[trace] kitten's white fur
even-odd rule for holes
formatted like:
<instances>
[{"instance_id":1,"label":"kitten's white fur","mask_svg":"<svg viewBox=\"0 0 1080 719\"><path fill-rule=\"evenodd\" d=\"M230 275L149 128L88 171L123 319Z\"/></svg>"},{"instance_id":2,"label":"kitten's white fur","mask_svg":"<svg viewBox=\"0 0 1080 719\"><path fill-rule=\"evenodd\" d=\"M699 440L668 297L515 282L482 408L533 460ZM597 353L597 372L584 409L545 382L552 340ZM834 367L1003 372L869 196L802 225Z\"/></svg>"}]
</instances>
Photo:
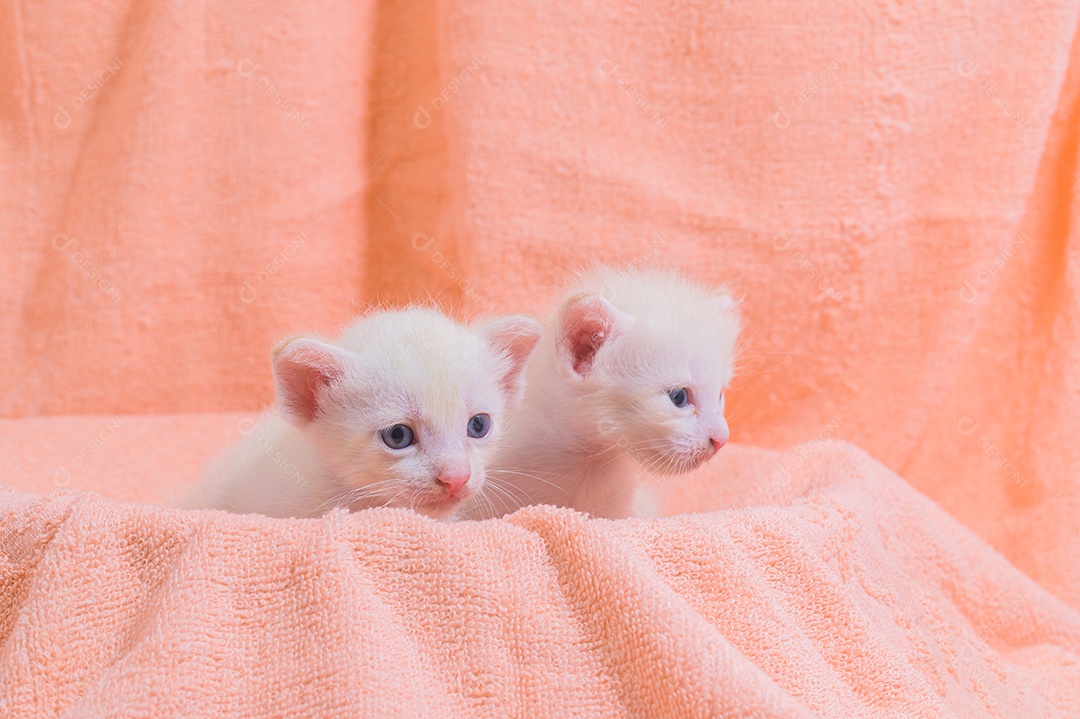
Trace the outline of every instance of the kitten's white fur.
<instances>
[{"instance_id":1,"label":"kitten's white fur","mask_svg":"<svg viewBox=\"0 0 1080 719\"><path fill-rule=\"evenodd\" d=\"M635 492L641 467L658 475L687 472L708 460L729 439L721 392L732 378L734 349L740 325L736 302L725 292L707 290L674 273L655 270L625 272L601 267L582 276L580 286L567 294L557 314L548 322L542 342L529 363L525 399L508 423L509 430L488 469L488 503L472 502L462 511L472 519L507 513L525 505L544 503L571 507L603 518L656 514L655 499ZM667 391L689 387L690 405L676 407Z\"/></svg>"},{"instance_id":2,"label":"kitten's white fur","mask_svg":"<svg viewBox=\"0 0 1080 719\"><path fill-rule=\"evenodd\" d=\"M239 426L244 438L211 463L185 507L207 507L277 516L317 516L338 505L356 509L377 506L406 506L438 519L450 516L462 500L481 494L485 481L485 467L503 433L504 415L522 399L525 365L543 330L537 321L518 315L471 327L461 326L432 309L410 308L406 310L379 312L357 320L335 341L303 337L286 340L273 352L278 411ZM388 448L380 432L397 424L407 424L415 431L416 443L398 451ZM482 412L491 416L491 429L482 439L467 436L469 419ZM448 474L470 477L456 492L437 481Z\"/></svg>"}]
</instances>

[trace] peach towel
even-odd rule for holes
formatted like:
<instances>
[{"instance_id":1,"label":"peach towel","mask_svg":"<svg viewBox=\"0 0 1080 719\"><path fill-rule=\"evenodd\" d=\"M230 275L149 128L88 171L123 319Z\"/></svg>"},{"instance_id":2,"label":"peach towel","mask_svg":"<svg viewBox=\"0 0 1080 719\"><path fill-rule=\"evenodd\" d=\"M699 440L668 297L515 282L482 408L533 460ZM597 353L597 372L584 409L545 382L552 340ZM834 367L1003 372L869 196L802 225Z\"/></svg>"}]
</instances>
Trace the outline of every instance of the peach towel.
<instances>
[{"instance_id":1,"label":"peach towel","mask_svg":"<svg viewBox=\"0 0 1080 719\"><path fill-rule=\"evenodd\" d=\"M10 249L0 267L0 463L15 491L3 490L1 716L100 715L113 706L159 717L173 703L211 715L230 702L286 715L305 705L329 717L363 705L376 715L667 715L852 716L1076 716L1077 616L1080 599L1080 443L1080 244L1077 232L1080 121L1079 5L1071 0L947 6L929 1L672 2L659 9L615 0L579 7L526 0L325 2L296 6L119 0L47 1L0 6L0 236ZM181 513L59 493L43 499L18 493L65 487L127 501L162 501L194 478L201 460L235 435L233 413L258 411L270 398L268 347L291 331L333 331L361 304L431 295L466 312L547 309L569 265L594 257L617 263L673 262L707 282L728 282L746 299L746 353L730 401L735 442L794 448L779 456L733 448L686 482L668 484L667 510L714 513L618 524L537 508L506 521L447 527L394 511L300 523ZM830 436L852 441L941 505L942 511L857 450L819 443Z\"/></svg>"},{"instance_id":2,"label":"peach towel","mask_svg":"<svg viewBox=\"0 0 1080 719\"><path fill-rule=\"evenodd\" d=\"M89 494L57 493L44 498L0 489L0 714L6 718L131 716L390 717L838 717L1068 717L1080 706L1080 618L895 475L850 445L826 442L799 462L800 451L724 450L726 510L654 520L604 521L549 507L528 508L505 520L444 524L401 510L335 513L318 520L283 520L112 503ZM707 504L722 498L703 486L668 485Z\"/></svg>"},{"instance_id":3,"label":"peach towel","mask_svg":"<svg viewBox=\"0 0 1080 719\"><path fill-rule=\"evenodd\" d=\"M658 261L683 265L704 282L728 282L746 299L746 355L729 399L735 441L778 449L826 435L851 441L902 475L1056 595L1079 607L1080 423L1080 244L1077 235L1080 116L1079 5L1073 0L960 4L849 0L674 0L661 7L615 0L579 7L524 0L329 0L297 6L120 0L44 1L0 6L0 236L10 249L0 269L0 415L7 417L256 411L272 397L267 351L280 337L299 331L335 332L354 310L372 300L435 297L466 312L547 309L569 264L595 257L619 263ZM20 445L0 445L0 464L19 462Z\"/></svg>"}]
</instances>

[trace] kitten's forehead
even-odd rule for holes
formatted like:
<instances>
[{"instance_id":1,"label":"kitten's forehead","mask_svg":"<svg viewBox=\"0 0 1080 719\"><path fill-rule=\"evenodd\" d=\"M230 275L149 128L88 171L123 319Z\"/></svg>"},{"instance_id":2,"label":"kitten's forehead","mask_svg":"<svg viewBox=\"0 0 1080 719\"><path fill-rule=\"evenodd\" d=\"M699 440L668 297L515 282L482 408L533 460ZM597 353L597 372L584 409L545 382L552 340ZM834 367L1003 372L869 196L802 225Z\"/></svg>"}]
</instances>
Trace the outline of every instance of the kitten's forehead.
<instances>
[{"instance_id":1,"label":"kitten's forehead","mask_svg":"<svg viewBox=\"0 0 1080 719\"><path fill-rule=\"evenodd\" d=\"M650 385L655 382L702 384L718 391L730 380L733 371L732 362L733 338L726 334L708 331L708 328L677 330L669 326L653 327L638 325L628 337L628 353L636 356L635 368L645 384Z\"/></svg>"},{"instance_id":2,"label":"kitten's forehead","mask_svg":"<svg viewBox=\"0 0 1080 719\"><path fill-rule=\"evenodd\" d=\"M471 409L492 404L498 397L493 376L495 358L492 351L476 333L433 310L411 308L406 310L380 313L357 321L342 335L341 345L358 354L362 385L381 399L372 404L384 410L388 421L402 421L392 418L406 412L413 417L422 418L434 425L457 425Z\"/></svg>"},{"instance_id":3,"label":"kitten's forehead","mask_svg":"<svg viewBox=\"0 0 1080 719\"><path fill-rule=\"evenodd\" d=\"M600 268L585 277L586 286L598 292L620 311L631 318L629 327L620 340L612 344L611 351L633 358L636 372L659 381L693 381L726 383L732 375L732 360L739 329L739 321L735 303L723 294L699 286L676 273L653 270L624 272L609 268Z\"/></svg>"}]
</instances>

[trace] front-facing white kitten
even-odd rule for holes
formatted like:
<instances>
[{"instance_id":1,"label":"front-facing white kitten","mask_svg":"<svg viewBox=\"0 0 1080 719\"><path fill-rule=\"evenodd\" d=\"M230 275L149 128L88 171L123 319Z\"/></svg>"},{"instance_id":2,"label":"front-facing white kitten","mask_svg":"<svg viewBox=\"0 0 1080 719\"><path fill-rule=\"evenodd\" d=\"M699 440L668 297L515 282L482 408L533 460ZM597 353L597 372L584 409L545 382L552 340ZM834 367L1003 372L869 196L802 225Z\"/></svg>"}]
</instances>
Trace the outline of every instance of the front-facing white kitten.
<instances>
[{"instance_id":1,"label":"front-facing white kitten","mask_svg":"<svg viewBox=\"0 0 1080 719\"><path fill-rule=\"evenodd\" d=\"M504 415L521 400L524 368L543 331L537 321L519 315L472 327L461 326L432 309L411 308L376 313L355 321L336 341L302 337L285 341L274 350L273 362L278 412L265 414L253 425L240 425L245 438L209 465L187 507L205 507L278 516L316 516L338 506L354 509L380 506L409 507L434 518L448 518L463 500L478 496L485 483L485 467L503 432Z\"/></svg>"},{"instance_id":2,"label":"front-facing white kitten","mask_svg":"<svg viewBox=\"0 0 1080 719\"><path fill-rule=\"evenodd\" d=\"M735 301L729 295L701 288L677 274L655 270L624 272L602 267L584 276L579 287L568 293L529 364L525 400L509 420L509 430L488 470L490 504L471 503L464 512L472 518L491 516L491 503L499 506L495 514L506 513L528 504L553 504L572 507L599 517L619 518L632 515L640 466L656 475L687 472L709 460L728 440L723 391L733 375L733 353L740 325Z\"/></svg>"}]
</instances>

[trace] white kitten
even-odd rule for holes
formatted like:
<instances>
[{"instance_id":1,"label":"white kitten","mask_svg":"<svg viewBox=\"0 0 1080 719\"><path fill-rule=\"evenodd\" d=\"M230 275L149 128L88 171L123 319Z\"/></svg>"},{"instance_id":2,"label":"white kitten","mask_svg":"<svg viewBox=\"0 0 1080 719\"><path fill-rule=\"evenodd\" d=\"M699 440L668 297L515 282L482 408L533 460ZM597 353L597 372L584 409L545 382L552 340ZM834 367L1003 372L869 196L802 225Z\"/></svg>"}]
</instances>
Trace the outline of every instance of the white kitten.
<instances>
[{"instance_id":1,"label":"white kitten","mask_svg":"<svg viewBox=\"0 0 1080 719\"><path fill-rule=\"evenodd\" d=\"M485 466L501 436L504 414L520 401L524 385L524 366L543 332L539 322L523 316L506 317L472 329L462 326L431 309L414 308L373 314L355 321L335 342L304 337L287 340L274 349L273 362L279 414L267 413L256 423L240 426L246 437L209 466L187 507L207 507L277 516L316 516L338 505L354 509L379 506L410 507L433 518L448 518L464 499L479 495L485 484Z\"/></svg>"},{"instance_id":2,"label":"white kitten","mask_svg":"<svg viewBox=\"0 0 1080 719\"><path fill-rule=\"evenodd\" d=\"M729 432L723 413L723 391L733 374L733 352L740 325L736 303L729 295L706 290L673 273L658 271L623 272L601 267L583 277L581 286L567 295L557 315L551 320L527 370L525 400L509 421L508 432L488 470L489 499L500 508L495 514L509 512L527 504L546 503L572 507L602 517L626 517L650 502L634 499L639 465L659 475L688 472L710 459L728 440ZM472 518L491 516L490 508L473 501L464 512Z\"/></svg>"}]
</instances>

